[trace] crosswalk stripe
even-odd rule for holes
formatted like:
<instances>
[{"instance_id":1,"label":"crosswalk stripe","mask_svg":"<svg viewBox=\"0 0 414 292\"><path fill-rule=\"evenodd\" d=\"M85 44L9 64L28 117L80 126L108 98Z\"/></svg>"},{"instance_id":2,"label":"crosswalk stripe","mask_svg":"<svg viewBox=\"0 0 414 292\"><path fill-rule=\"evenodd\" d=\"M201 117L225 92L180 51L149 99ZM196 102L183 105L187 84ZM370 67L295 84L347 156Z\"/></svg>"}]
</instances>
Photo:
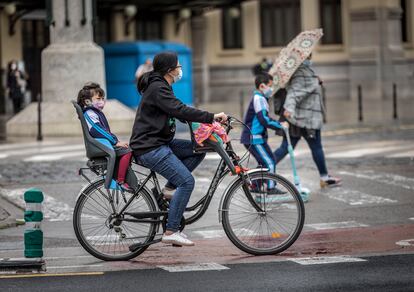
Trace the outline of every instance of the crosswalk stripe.
<instances>
[{"instance_id":1,"label":"crosswalk stripe","mask_svg":"<svg viewBox=\"0 0 414 292\"><path fill-rule=\"evenodd\" d=\"M35 147L30 149L20 150L16 150L8 151L4 153L7 156L4 158L11 156L21 156L34 154L51 153L57 153L61 152L79 150L84 149L84 145L82 144L75 144L71 145L53 146L48 146L40 148Z\"/></svg>"},{"instance_id":2,"label":"crosswalk stripe","mask_svg":"<svg viewBox=\"0 0 414 292\"><path fill-rule=\"evenodd\" d=\"M36 142L20 143L15 143L0 145L0 150L3 151L10 150L14 150L22 148L34 147L35 146L40 147L47 146L60 145L64 144L64 142L56 141L44 141L40 142Z\"/></svg>"},{"instance_id":3,"label":"crosswalk stripe","mask_svg":"<svg viewBox=\"0 0 414 292\"><path fill-rule=\"evenodd\" d=\"M410 190L414 190L414 179L398 175L385 173L385 174L371 172L363 173L356 173L344 171L340 171L339 174L349 176L353 176L353 177L365 179L378 182L379 183L387 184L389 185L401 187Z\"/></svg>"},{"instance_id":4,"label":"crosswalk stripe","mask_svg":"<svg viewBox=\"0 0 414 292\"><path fill-rule=\"evenodd\" d=\"M158 268L160 268L169 272L182 272L201 271L207 271L214 270L216 271L221 270L225 270L229 269L228 267L215 263L200 263L198 264L178 265L168 265L170 266L162 265L158 266Z\"/></svg>"},{"instance_id":5,"label":"crosswalk stripe","mask_svg":"<svg viewBox=\"0 0 414 292\"><path fill-rule=\"evenodd\" d=\"M346 221L342 222L339 222L323 223L307 224L304 226L312 228L316 230L325 230L343 228L347 228L364 227L368 227L369 225L364 224L356 222L357 221Z\"/></svg>"},{"instance_id":6,"label":"crosswalk stripe","mask_svg":"<svg viewBox=\"0 0 414 292\"><path fill-rule=\"evenodd\" d=\"M414 150L412 150L410 151L402 152L389 155L385 156L388 158L393 158L410 157L414 157Z\"/></svg>"},{"instance_id":7,"label":"crosswalk stripe","mask_svg":"<svg viewBox=\"0 0 414 292\"><path fill-rule=\"evenodd\" d=\"M210 230L194 231L194 233L199 235L206 239L208 239L219 238L224 237L225 234L223 230L219 229L221 230Z\"/></svg>"},{"instance_id":8,"label":"crosswalk stripe","mask_svg":"<svg viewBox=\"0 0 414 292\"><path fill-rule=\"evenodd\" d=\"M333 256L331 257L316 257L296 258L290 259L290 261L292 261L302 265L306 265L325 264L339 263L354 262L364 262L368 260L353 257L345 256Z\"/></svg>"},{"instance_id":9,"label":"crosswalk stripe","mask_svg":"<svg viewBox=\"0 0 414 292\"><path fill-rule=\"evenodd\" d=\"M53 154L37 155L24 159L24 161L29 162L48 161L52 161L61 160L61 159L74 157L83 156L85 155L85 151L75 151L73 152L72 152Z\"/></svg>"},{"instance_id":10,"label":"crosswalk stripe","mask_svg":"<svg viewBox=\"0 0 414 292\"><path fill-rule=\"evenodd\" d=\"M380 154L389 151L403 151L412 148L412 146L402 145L396 145L392 146L384 146L365 148L362 147L358 149L351 150L339 152L335 152L330 154L327 154L326 157L331 158L354 158L361 157L367 155L371 155Z\"/></svg>"},{"instance_id":11,"label":"crosswalk stripe","mask_svg":"<svg viewBox=\"0 0 414 292\"><path fill-rule=\"evenodd\" d=\"M353 190L349 190L342 188L338 189L332 189L328 192L321 192L321 194L331 199L343 202L352 206L370 205L375 204L388 204L397 203L398 201L396 200L368 194L359 191Z\"/></svg>"}]
</instances>

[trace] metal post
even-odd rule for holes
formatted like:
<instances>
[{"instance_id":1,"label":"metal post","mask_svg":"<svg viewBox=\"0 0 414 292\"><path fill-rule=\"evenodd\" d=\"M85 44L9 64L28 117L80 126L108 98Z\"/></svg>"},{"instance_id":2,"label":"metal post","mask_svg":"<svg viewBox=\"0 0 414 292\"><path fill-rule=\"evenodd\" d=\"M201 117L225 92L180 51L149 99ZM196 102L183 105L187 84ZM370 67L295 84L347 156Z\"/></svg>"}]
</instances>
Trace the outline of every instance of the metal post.
<instances>
[{"instance_id":1,"label":"metal post","mask_svg":"<svg viewBox=\"0 0 414 292\"><path fill-rule=\"evenodd\" d=\"M361 123L363 120L363 113L362 96L362 89L361 85L358 85L358 119Z\"/></svg>"},{"instance_id":2,"label":"metal post","mask_svg":"<svg viewBox=\"0 0 414 292\"><path fill-rule=\"evenodd\" d=\"M43 193L38 189L33 188L28 190L24 194L24 199L26 203L26 209L25 207L24 217L26 224L26 229L24 233L24 245L25 247L24 254L26 258L43 258L43 234L41 226L41 223L43 219L42 207L42 203L44 199Z\"/></svg>"},{"instance_id":3,"label":"metal post","mask_svg":"<svg viewBox=\"0 0 414 292\"><path fill-rule=\"evenodd\" d=\"M395 120L398 119L397 106L397 87L395 83L393 85L393 117Z\"/></svg>"},{"instance_id":4,"label":"metal post","mask_svg":"<svg viewBox=\"0 0 414 292\"><path fill-rule=\"evenodd\" d=\"M42 97L39 93L37 96L38 106L38 126L37 141L41 141L43 140L42 131L42 126L41 113L41 109Z\"/></svg>"},{"instance_id":5,"label":"metal post","mask_svg":"<svg viewBox=\"0 0 414 292\"><path fill-rule=\"evenodd\" d=\"M244 92L242 91L240 91L240 98L239 96L240 100L240 117L243 118L244 114Z\"/></svg>"}]
</instances>

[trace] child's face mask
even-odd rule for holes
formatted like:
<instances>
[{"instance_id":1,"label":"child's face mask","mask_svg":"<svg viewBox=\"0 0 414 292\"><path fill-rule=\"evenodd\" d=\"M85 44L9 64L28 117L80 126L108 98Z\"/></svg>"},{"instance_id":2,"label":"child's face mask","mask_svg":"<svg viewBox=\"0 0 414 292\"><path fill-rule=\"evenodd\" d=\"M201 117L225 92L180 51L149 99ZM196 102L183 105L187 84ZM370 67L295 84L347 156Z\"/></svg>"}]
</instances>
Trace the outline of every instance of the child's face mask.
<instances>
[{"instance_id":1,"label":"child's face mask","mask_svg":"<svg viewBox=\"0 0 414 292\"><path fill-rule=\"evenodd\" d=\"M96 109L103 110L103 109L105 105L105 100L94 100L96 101L92 101L93 108L94 106Z\"/></svg>"},{"instance_id":2,"label":"child's face mask","mask_svg":"<svg viewBox=\"0 0 414 292\"><path fill-rule=\"evenodd\" d=\"M263 95L268 98L272 96L273 92L273 88L270 86L265 86L262 90Z\"/></svg>"}]
</instances>

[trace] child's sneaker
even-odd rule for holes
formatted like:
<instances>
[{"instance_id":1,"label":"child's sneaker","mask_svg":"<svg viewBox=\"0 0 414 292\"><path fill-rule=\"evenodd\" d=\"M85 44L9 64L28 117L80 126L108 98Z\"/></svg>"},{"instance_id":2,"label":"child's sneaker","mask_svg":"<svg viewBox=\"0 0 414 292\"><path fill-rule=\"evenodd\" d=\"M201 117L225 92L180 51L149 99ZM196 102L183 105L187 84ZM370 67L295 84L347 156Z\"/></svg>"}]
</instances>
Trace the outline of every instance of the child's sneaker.
<instances>
[{"instance_id":1,"label":"child's sneaker","mask_svg":"<svg viewBox=\"0 0 414 292\"><path fill-rule=\"evenodd\" d=\"M118 182L118 183L122 190L130 192L131 192L135 191L130 187L128 183L122 182Z\"/></svg>"},{"instance_id":2,"label":"child's sneaker","mask_svg":"<svg viewBox=\"0 0 414 292\"><path fill-rule=\"evenodd\" d=\"M321 179L320 182L320 186L321 188L330 187L334 187L341 186L342 184L342 180L339 178L328 175L326 179Z\"/></svg>"}]
</instances>

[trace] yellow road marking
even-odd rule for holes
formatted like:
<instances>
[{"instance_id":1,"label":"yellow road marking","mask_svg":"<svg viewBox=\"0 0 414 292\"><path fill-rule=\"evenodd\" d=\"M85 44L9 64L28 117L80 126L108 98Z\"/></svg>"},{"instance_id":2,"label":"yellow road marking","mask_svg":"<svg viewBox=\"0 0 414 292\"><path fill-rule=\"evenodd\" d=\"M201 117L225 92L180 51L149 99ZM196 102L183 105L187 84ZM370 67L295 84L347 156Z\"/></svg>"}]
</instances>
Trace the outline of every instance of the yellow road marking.
<instances>
[{"instance_id":1,"label":"yellow road marking","mask_svg":"<svg viewBox=\"0 0 414 292\"><path fill-rule=\"evenodd\" d=\"M26 278L45 277L53 277L72 276L93 276L102 275L105 273L103 272L83 272L85 273L79 272L81 273L56 273L46 274L48 273L42 274L30 274L10 275L0 275L0 279L20 278Z\"/></svg>"}]
</instances>

